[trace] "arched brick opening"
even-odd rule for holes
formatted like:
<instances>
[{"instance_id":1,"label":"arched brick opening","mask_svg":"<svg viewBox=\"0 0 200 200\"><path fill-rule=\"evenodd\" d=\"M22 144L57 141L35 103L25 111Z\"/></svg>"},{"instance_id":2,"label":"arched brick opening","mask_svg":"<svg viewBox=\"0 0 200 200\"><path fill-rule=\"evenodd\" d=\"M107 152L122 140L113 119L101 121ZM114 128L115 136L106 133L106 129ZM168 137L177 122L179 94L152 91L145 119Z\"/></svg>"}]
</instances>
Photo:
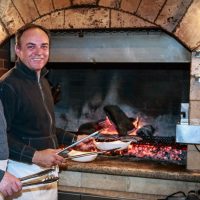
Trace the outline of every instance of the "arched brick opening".
<instances>
[{"instance_id":1,"label":"arched brick opening","mask_svg":"<svg viewBox=\"0 0 200 200\"><path fill-rule=\"evenodd\" d=\"M37 23L43 25L50 30L57 29L68 29L81 28L79 29L90 28L94 29L103 28L107 29L114 28L150 28L155 27L160 28L166 31L176 38L191 51L200 48L200 24L197 16L200 15L200 2L197 0L176 0L178 1L164 0L155 1L139 0L135 1L129 0L70 0L52 0L48 1L40 0L28 0L24 1L14 0L2 1L0 4L1 17L0 24L0 43L11 37L15 33L17 29L28 23Z\"/></svg>"}]
</instances>

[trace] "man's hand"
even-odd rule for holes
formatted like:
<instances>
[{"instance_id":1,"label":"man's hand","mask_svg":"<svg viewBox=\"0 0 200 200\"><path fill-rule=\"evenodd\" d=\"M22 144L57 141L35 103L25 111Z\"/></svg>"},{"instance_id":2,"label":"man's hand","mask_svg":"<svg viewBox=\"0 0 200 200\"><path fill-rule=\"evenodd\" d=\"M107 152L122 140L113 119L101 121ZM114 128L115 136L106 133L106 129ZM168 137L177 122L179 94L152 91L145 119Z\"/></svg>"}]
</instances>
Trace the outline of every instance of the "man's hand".
<instances>
[{"instance_id":1,"label":"man's hand","mask_svg":"<svg viewBox=\"0 0 200 200\"><path fill-rule=\"evenodd\" d=\"M58 152L61 150L59 149L47 149L45 150L37 151L35 152L33 157L32 160L33 163L38 165L42 167L51 167L56 165L60 165L65 162L65 159L61 156L57 155L57 151Z\"/></svg>"},{"instance_id":2,"label":"man's hand","mask_svg":"<svg viewBox=\"0 0 200 200\"><path fill-rule=\"evenodd\" d=\"M5 172L5 173L2 180L1 179L0 186L0 192L5 196L10 196L14 194L15 192L19 192L22 188L22 184L19 179L7 172Z\"/></svg>"}]
</instances>

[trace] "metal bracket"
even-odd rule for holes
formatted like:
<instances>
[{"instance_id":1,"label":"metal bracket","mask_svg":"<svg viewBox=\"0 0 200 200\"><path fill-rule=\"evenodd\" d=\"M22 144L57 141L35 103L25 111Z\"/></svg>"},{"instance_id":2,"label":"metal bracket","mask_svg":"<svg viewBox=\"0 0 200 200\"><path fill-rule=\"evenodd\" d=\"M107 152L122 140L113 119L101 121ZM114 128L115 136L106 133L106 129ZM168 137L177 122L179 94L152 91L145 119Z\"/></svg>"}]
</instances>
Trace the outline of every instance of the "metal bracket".
<instances>
[{"instance_id":1,"label":"metal bracket","mask_svg":"<svg viewBox=\"0 0 200 200\"><path fill-rule=\"evenodd\" d=\"M176 141L177 143L192 144L200 144L200 126L195 125L179 124L181 125L176 125Z\"/></svg>"}]
</instances>

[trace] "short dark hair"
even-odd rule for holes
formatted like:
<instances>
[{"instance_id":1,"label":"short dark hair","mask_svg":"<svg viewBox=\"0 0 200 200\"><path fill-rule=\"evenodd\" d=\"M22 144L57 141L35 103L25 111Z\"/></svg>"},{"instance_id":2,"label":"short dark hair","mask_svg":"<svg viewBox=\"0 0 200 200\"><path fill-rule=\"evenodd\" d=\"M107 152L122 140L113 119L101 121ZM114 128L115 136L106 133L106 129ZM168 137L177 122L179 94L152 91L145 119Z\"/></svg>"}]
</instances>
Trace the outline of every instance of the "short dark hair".
<instances>
[{"instance_id":1,"label":"short dark hair","mask_svg":"<svg viewBox=\"0 0 200 200\"><path fill-rule=\"evenodd\" d=\"M27 30L36 28L40 29L46 33L49 39L49 43L51 39L51 36L50 31L45 28L42 26L35 24L26 24L26 25L22 27L16 32L15 37L15 41L16 45L20 46L20 41L21 37L26 30L27 32Z\"/></svg>"}]
</instances>

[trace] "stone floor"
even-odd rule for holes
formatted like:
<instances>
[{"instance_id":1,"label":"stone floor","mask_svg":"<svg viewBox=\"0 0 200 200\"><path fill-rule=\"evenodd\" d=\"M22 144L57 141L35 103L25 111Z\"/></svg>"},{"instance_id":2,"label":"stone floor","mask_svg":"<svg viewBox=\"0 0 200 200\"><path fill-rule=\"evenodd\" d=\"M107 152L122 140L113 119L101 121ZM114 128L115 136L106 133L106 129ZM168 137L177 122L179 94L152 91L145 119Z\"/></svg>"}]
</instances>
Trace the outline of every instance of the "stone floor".
<instances>
[{"instance_id":1,"label":"stone floor","mask_svg":"<svg viewBox=\"0 0 200 200\"><path fill-rule=\"evenodd\" d=\"M167 196L158 195L142 194L130 192L123 192L108 190L93 189L89 188L79 187L59 186L59 191L70 193L81 194L89 195L102 198L126 200L154 200L163 199Z\"/></svg>"}]
</instances>

